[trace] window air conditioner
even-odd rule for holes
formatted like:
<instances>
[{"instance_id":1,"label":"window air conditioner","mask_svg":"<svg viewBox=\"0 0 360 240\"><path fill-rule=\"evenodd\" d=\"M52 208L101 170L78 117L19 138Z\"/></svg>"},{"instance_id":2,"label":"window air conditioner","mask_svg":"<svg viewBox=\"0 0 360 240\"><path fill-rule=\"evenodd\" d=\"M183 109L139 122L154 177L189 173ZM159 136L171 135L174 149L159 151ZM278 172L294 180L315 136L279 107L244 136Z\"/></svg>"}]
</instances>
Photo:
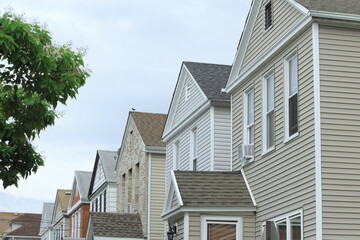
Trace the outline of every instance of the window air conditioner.
<instances>
[{"instance_id":1,"label":"window air conditioner","mask_svg":"<svg viewBox=\"0 0 360 240\"><path fill-rule=\"evenodd\" d=\"M249 161L250 160L254 157L254 145L252 144L244 144L238 147L238 158L241 164L241 166L245 166Z\"/></svg>"}]
</instances>

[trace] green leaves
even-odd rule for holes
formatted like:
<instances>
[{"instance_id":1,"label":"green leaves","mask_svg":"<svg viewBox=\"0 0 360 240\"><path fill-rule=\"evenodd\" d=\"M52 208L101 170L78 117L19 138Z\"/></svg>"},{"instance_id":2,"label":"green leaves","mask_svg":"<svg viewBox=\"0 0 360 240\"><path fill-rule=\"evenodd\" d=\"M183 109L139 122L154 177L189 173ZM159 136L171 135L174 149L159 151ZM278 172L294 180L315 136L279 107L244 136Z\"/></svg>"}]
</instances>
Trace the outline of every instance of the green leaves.
<instances>
[{"instance_id":1,"label":"green leaves","mask_svg":"<svg viewBox=\"0 0 360 240\"><path fill-rule=\"evenodd\" d=\"M71 44L59 45L53 43L48 31L43 27L36 24L27 23L24 19L10 12L5 12L0 18L0 178L3 182L4 187L17 184L20 177L26 178L32 173L37 171L38 167L43 165L43 157L36 152L31 142L48 126L53 125L56 117L56 108L59 102L65 105L68 98L75 98L79 88L85 84L85 80L90 76L90 70L84 67L83 57L85 51L74 52L71 48Z\"/></svg>"}]
</instances>

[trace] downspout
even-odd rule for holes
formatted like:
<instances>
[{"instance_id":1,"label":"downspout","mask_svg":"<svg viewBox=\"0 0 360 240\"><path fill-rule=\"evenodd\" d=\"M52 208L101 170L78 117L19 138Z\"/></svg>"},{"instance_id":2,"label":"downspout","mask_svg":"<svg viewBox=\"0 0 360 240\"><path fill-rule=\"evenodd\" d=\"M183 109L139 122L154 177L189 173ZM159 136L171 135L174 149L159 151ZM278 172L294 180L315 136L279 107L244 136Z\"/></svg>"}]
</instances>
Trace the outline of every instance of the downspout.
<instances>
[{"instance_id":1,"label":"downspout","mask_svg":"<svg viewBox=\"0 0 360 240\"><path fill-rule=\"evenodd\" d=\"M147 211L148 209L147 216L147 239L150 240L150 227L151 217L150 213L151 205L151 153L148 153L148 186L148 206Z\"/></svg>"}]
</instances>

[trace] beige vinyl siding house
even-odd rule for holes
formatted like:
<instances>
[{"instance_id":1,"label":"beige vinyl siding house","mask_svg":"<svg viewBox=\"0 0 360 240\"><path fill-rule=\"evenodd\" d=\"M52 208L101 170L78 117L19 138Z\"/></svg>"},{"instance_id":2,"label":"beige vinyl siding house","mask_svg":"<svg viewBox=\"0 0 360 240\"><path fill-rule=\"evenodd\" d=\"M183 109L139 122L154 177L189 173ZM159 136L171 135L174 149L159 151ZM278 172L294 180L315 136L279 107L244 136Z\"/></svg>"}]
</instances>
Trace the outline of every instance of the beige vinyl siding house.
<instances>
[{"instance_id":1,"label":"beige vinyl siding house","mask_svg":"<svg viewBox=\"0 0 360 240\"><path fill-rule=\"evenodd\" d=\"M120 152L115 168L117 172L117 213L139 214L141 221L143 234L145 239L160 240L164 240L164 224L160 216L165 196L164 192L165 186L165 143L161 142L161 136L167 115L163 114L136 112L130 112L125 130Z\"/></svg>"},{"instance_id":2,"label":"beige vinyl siding house","mask_svg":"<svg viewBox=\"0 0 360 240\"><path fill-rule=\"evenodd\" d=\"M323 239L349 239L360 238L360 140L360 83L359 79L360 73L360 29L328 26L320 24L319 29L320 57L320 97L321 123L322 177L323 209Z\"/></svg>"},{"instance_id":3,"label":"beige vinyl siding house","mask_svg":"<svg viewBox=\"0 0 360 240\"><path fill-rule=\"evenodd\" d=\"M297 234L297 239L356 239L360 237L359 213L360 195L359 167L360 131L358 120L360 113L359 83L358 78L360 66L360 45L359 36L360 6L358 1L298 0L260 1L254 0L236 56L226 89L232 96L232 134L233 170L239 170L244 173L257 206L255 222L255 239L262 239L267 236L266 229L271 226L286 239L290 239L290 223L298 224L293 229ZM249 139L253 130L254 151L252 157L247 160L238 156L238 148L244 144L253 144ZM266 96L273 96L273 120L269 123L267 108L270 100ZM274 146L268 147L269 139L274 138ZM270 18L273 25L265 30L266 25ZM253 125L249 125L249 117L253 116ZM273 126L273 135L268 131L269 126ZM269 91L273 79L273 95ZM267 10L270 2L272 11ZM292 79L296 79L294 89Z\"/></svg>"}]
</instances>

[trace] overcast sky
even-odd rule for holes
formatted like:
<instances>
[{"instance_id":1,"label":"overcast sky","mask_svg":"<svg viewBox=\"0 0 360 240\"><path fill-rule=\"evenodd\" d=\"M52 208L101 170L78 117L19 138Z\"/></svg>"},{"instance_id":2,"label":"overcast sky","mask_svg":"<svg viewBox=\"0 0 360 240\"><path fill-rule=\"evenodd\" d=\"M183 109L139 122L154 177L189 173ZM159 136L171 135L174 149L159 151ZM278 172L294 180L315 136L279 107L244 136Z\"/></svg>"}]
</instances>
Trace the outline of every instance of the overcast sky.
<instances>
[{"instance_id":1,"label":"overcast sky","mask_svg":"<svg viewBox=\"0 0 360 240\"><path fill-rule=\"evenodd\" d=\"M163 113L167 113L182 61L190 61L227 64L232 64L250 5L252 0L184 0L180 1L162 0L60 0L1 0L0 7L1 14L9 6L17 13L24 13L28 19L37 18L41 23L46 23L54 41L63 44L71 40L74 47L88 47L88 52L84 60L92 71L92 75L80 90L76 100L69 101L66 107L58 109L64 112L64 117L57 119L53 127L46 129L36 141L37 149L46 157L45 166L40 168L37 174L19 182L19 187L0 188L0 211L25 212L41 212L43 201L51 202L55 200L56 188L70 189L71 187L75 170L92 171L97 150L117 150L120 145L129 110L134 107L137 111Z\"/></svg>"}]
</instances>

